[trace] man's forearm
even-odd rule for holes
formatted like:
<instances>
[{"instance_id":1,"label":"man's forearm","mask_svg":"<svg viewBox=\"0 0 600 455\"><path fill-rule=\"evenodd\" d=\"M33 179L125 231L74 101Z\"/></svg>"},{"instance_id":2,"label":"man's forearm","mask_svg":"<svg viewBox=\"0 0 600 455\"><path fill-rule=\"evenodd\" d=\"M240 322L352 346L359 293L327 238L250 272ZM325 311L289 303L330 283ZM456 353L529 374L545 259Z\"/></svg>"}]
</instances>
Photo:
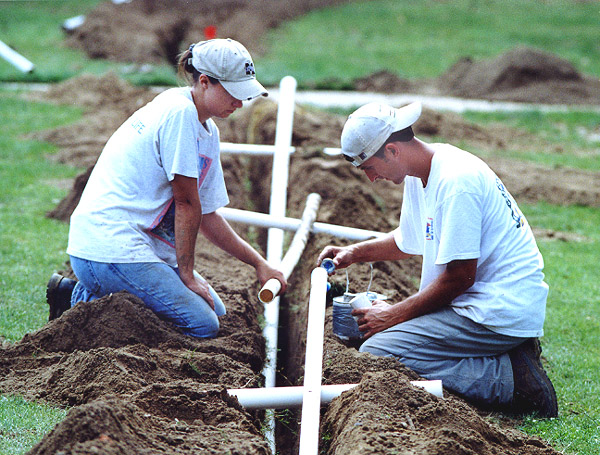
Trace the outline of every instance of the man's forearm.
<instances>
[{"instance_id":1,"label":"man's forearm","mask_svg":"<svg viewBox=\"0 0 600 455\"><path fill-rule=\"evenodd\" d=\"M477 263L477 259L469 260L454 261L446 265L444 272L425 288L392 307L392 311L394 324L408 320L431 312L450 304L456 298L468 290L474 282Z\"/></svg>"},{"instance_id":2,"label":"man's forearm","mask_svg":"<svg viewBox=\"0 0 600 455\"><path fill-rule=\"evenodd\" d=\"M415 318L431 312L450 304L454 299L468 290L474 282L476 272L477 260L457 260L447 264L444 272L424 289L402 301L393 305L379 304L368 309L354 310L359 316L359 329L364 332L367 338L395 325Z\"/></svg>"},{"instance_id":3,"label":"man's forearm","mask_svg":"<svg viewBox=\"0 0 600 455\"><path fill-rule=\"evenodd\" d=\"M369 262L395 260L405 259L412 256L399 250L395 241L393 234L389 233L388 235L379 238L368 240L352 245L353 253L352 255L354 262Z\"/></svg>"}]
</instances>

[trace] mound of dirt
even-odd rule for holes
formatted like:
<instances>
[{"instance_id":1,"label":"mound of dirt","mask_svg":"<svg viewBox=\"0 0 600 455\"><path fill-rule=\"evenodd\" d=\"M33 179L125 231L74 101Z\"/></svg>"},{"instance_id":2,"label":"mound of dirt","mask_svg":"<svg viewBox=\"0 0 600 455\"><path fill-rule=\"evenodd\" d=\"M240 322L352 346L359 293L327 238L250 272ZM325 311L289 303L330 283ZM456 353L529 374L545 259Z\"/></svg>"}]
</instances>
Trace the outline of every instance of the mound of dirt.
<instances>
[{"instance_id":1,"label":"mound of dirt","mask_svg":"<svg viewBox=\"0 0 600 455\"><path fill-rule=\"evenodd\" d=\"M87 15L84 23L72 32L67 41L69 45L84 50L90 58L102 58L125 62L152 63L166 61L175 64L179 53L187 46L205 36L205 28L216 27L219 37L229 37L240 41L253 53L263 51L261 39L268 30L276 27L283 22L305 13L313 9L346 2L349 0L295 0L291 2L283 2L276 0L263 0L259 2L247 0L134 0L129 2L116 4L108 1L100 3L92 12Z\"/></svg>"},{"instance_id":2,"label":"mound of dirt","mask_svg":"<svg viewBox=\"0 0 600 455\"><path fill-rule=\"evenodd\" d=\"M470 58L463 58L438 79L437 86L441 93L461 97L531 102L536 103L585 104L600 104L600 80L582 76L569 61L535 48L519 47L494 58L477 62Z\"/></svg>"},{"instance_id":3,"label":"mound of dirt","mask_svg":"<svg viewBox=\"0 0 600 455\"><path fill-rule=\"evenodd\" d=\"M325 416L321 431L328 436L326 453L362 454L369 453L465 454L548 455L557 453L542 441L512 430L502 430L480 417L462 401L452 397L438 398L411 385L408 379L397 371L389 370L364 375L360 385L344 394L330 405Z\"/></svg>"}]
</instances>

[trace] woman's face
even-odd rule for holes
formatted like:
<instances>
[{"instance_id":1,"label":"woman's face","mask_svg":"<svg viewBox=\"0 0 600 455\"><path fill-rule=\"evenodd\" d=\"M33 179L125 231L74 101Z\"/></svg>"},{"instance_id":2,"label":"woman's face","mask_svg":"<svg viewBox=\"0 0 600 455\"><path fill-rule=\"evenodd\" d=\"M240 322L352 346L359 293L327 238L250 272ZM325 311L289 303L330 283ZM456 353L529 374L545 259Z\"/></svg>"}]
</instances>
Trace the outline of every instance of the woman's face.
<instances>
[{"instance_id":1,"label":"woman's face","mask_svg":"<svg viewBox=\"0 0 600 455\"><path fill-rule=\"evenodd\" d=\"M235 98L219 83L215 84L211 83L206 76L202 75L193 89L195 103L199 113L199 117L201 121L205 121L208 117L226 118L243 105L242 101Z\"/></svg>"}]
</instances>

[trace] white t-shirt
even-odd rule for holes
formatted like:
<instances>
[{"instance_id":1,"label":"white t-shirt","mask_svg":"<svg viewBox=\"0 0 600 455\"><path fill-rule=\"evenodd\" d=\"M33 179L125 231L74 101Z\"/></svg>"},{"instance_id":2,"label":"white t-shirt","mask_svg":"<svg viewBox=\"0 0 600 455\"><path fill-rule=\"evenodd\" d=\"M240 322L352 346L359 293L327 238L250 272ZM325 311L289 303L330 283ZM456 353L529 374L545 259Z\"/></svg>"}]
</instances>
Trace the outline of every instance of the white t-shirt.
<instances>
[{"instance_id":1,"label":"white t-shirt","mask_svg":"<svg viewBox=\"0 0 600 455\"><path fill-rule=\"evenodd\" d=\"M424 289L443 272L446 264L454 260L478 259L474 285L450 304L456 312L500 334L519 337L534 337L542 335L548 286L543 280L543 261L528 223L502 182L483 161L471 154L447 144L434 144L435 151L427 186L423 187L421 179L406 177L399 229L393 231L397 245L402 252L424 256L420 289Z\"/></svg>"},{"instance_id":2,"label":"white t-shirt","mask_svg":"<svg viewBox=\"0 0 600 455\"><path fill-rule=\"evenodd\" d=\"M196 178L203 213L211 213L229 203L220 158L219 131L212 119L200 124L189 86L166 90L124 122L108 141L96 164L76 209L71 217L67 254L89 260L119 263L144 262L164 262L176 266L174 242L174 206L171 182L176 174Z\"/></svg>"}]
</instances>

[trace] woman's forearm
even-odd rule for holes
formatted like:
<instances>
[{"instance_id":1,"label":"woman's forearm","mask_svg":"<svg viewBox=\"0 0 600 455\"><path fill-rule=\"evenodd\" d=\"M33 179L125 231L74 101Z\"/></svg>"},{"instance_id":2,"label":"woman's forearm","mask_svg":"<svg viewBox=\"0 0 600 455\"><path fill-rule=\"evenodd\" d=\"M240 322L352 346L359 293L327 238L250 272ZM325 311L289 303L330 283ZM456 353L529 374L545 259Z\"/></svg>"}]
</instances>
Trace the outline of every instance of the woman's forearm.
<instances>
[{"instance_id":1,"label":"woman's forearm","mask_svg":"<svg viewBox=\"0 0 600 455\"><path fill-rule=\"evenodd\" d=\"M175 246L177 262L182 281L187 284L193 282L194 261L196 240L202 219L202 207L198 196L196 179L182 176L176 175L172 183L175 207Z\"/></svg>"}]
</instances>

